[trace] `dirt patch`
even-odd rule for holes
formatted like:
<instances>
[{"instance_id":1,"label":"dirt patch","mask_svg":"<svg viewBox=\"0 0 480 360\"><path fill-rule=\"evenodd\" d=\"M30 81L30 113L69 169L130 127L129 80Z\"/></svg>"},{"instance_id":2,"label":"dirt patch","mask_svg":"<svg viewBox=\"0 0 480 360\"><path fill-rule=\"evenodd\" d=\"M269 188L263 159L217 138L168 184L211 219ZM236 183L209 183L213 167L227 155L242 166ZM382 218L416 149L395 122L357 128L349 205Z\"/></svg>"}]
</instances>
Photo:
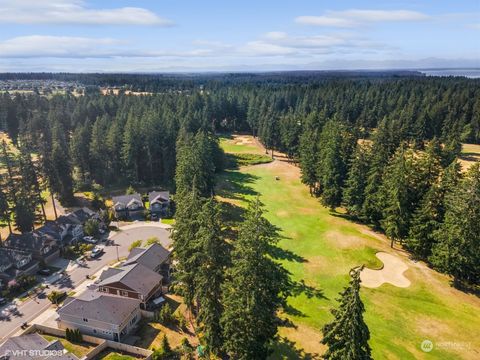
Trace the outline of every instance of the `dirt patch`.
<instances>
[{"instance_id":1,"label":"dirt patch","mask_svg":"<svg viewBox=\"0 0 480 360\"><path fill-rule=\"evenodd\" d=\"M363 247L367 245L367 240L357 236L349 235L345 235L338 231L327 231L324 236L327 240L333 245L338 248L342 249L355 248L359 248Z\"/></svg>"},{"instance_id":2,"label":"dirt patch","mask_svg":"<svg viewBox=\"0 0 480 360\"><path fill-rule=\"evenodd\" d=\"M280 336L287 337L290 341L294 342L295 348L301 353L308 354L310 357L305 356L301 358L317 358L318 354L323 354L326 350L326 346L320 343L322 336L321 332L315 329L310 327L303 324L296 323L296 328L280 328L279 332Z\"/></svg>"},{"instance_id":3,"label":"dirt patch","mask_svg":"<svg viewBox=\"0 0 480 360\"><path fill-rule=\"evenodd\" d=\"M409 268L398 256L383 252L379 252L375 255L382 261L384 265L382 269L376 270L365 268L361 273L362 285L369 288L375 288L387 283L391 284L395 286L405 288L410 286L411 284L410 280L406 278L403 274Z\"/></svg>"},{"instance_id":4,"label":"dirt patch","mask_svg":"<svg viewBox=\"0 0 480 360\"><path fill-rule=\"evenodd\" d=\"M239 145L253 145L254 143L254 142L251 136L239 135L233 135L234 141L233 139L234 144Z\"/></svg>"},{"instance_id":5,"label":"dirt patch","mask_svg":"<svg viewBox=\"0 0 480 360\"><path fill-rule=\"evenodd\" d=\"M275 214L279 217L285 218L289 216L291 214L286 210L281 210L279 211Z\"/></svg>"}]
</instances>

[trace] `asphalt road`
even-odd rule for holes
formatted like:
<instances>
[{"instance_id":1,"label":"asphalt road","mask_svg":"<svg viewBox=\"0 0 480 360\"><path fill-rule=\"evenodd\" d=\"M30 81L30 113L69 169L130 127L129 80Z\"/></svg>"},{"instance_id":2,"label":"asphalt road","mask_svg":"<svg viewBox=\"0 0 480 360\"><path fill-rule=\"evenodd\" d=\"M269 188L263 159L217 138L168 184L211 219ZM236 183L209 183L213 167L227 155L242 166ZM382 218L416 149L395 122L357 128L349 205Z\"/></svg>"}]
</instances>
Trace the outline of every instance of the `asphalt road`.
<instances>
[{"instance_id":1,"label":"asphalt road","mask_svg":"<svg viewBox=\"0 0 480 360\"><path fill-rule=\"evenodd\" d=\"M93 275L105 266L114 262L119 258L126 257L129 252L128 248L135 240L145 240L152 237L157 237L164 247L169 247L171 243L168 230L148 225L135 224L140 227L131 228L128 225L126 230L121 230L109 238L114 241L106 246L104 254L96 259L86 261L85 266L80 266L75 268L70 271L60 280L41 293L34 297L23 302L17 306L12 306L12 304L8 304L0 308L0 343L8 337L16 333L24 322L29 323L52 305L47 298L47 294L53 290L69 292L74 291L76 287L86 280L86 275Z\"/></svg>"}]
</instances>

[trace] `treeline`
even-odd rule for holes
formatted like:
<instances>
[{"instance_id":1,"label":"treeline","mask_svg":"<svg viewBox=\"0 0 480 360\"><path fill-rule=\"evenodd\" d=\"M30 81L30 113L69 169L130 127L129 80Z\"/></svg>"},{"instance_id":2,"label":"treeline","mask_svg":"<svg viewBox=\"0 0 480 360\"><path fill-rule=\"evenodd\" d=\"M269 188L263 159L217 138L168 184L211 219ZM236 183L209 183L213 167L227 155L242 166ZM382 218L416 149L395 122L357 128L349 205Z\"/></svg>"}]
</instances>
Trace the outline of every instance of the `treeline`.
<instances>
[{"instance_id":1,"label":"treeline","mask_svg":"<svg viewBox=\"0 0 480 360\"><path fill-rule=\"evenodd\" d=\"M217 355L227 354L233 359L265 359L269 353L278 327L277 311L284 304L289 292L289 275L269 254L270 249L279 239L276 229L263 217L263 211L259 201L254 202L246 213L244 222L240 224L235 240L227 236L233 234L222 224L220 206L213 197L215 163L218 151L214 140L200 132L195 135L185 132L179 137L177 153L176 186L176 220L172 234L173 244L173 254L176 261L174 289L182 295L187 306L195 317L205 350L208 354Z\"/></svg>"},{"instance_id":2,"label":"treeline","mask_svg":"<svg viewBox=\"0 0 480 360\"><path fill-rule=\"evenodd\" d=\"M330 119L322 126L311 125L311 129L302 134L299 147L300 166L302 170L302 181L310 187L312 194L319 196L322 203L333 209L343 205L351 217L383 230L391 240L403 243L415 257L429 262L436 268L453 276L456 283L478 284L480 279L480 164L474 164L467 173L462 173L457 158L462 146L454 136L443 145L435 138L424 143L413 142L403 138L397 122L386 120L382 121L370 140L360 139L358 133L351 126L337 119ZM312 124L317 124L313 119Z\"/></svg>"}]
</instances>

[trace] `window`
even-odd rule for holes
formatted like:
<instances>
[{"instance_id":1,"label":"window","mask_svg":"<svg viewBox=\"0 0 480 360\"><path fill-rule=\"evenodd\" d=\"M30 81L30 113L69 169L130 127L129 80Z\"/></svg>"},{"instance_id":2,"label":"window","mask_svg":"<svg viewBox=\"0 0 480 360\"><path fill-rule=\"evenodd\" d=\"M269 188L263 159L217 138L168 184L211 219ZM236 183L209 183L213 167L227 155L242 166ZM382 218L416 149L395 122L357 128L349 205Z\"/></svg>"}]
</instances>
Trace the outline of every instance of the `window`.
<instances>
[{"instance_id":1,"label":"window","mask_svg":"<svg viewBox=\"0 0 480 360\"><path fill-rule=\"evenodd\" d=\"M121 293L122 296L128 297L129 294L128 291L126 291L122 290Z\"/></svg>"},{"instance_id":2,"label":"window","mask_svg":"<svg viewBox=\"0 0 480 360\"><path fill-rule=\"evenodd\" d=\"M84 323L85 322L88 322L88 319L87 318L83 318Z\"/></svg>"}]
</instances>

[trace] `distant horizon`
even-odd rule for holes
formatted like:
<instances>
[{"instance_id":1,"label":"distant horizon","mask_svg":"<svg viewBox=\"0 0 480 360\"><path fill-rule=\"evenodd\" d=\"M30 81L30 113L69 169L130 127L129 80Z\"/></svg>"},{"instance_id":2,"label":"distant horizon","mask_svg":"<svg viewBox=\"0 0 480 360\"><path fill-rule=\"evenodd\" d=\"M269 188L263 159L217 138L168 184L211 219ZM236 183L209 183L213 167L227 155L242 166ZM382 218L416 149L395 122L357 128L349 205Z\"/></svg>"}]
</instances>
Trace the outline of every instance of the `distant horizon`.
<instances>
[{"instance_id":1,"label":"distant horizon","mask_svg":"<svg viewBox=\"0 0 480 360\"><path fill-rule=\"evenodd\" d=\"M76 72L80 73L103 72L227 72L300 70L415 69L480 68L480 49L478 42L480 31L480 7L477 2L461 0L455 2L424 0L412 2L392 2L380 3L374 0L347 0L331 4L310 0L298 2L285 2L244 0L240 3L226 3L218 0L162 2L145 0L100 1L96 0L0 0L0 72Z\"/></svg>"}]
</instances>

